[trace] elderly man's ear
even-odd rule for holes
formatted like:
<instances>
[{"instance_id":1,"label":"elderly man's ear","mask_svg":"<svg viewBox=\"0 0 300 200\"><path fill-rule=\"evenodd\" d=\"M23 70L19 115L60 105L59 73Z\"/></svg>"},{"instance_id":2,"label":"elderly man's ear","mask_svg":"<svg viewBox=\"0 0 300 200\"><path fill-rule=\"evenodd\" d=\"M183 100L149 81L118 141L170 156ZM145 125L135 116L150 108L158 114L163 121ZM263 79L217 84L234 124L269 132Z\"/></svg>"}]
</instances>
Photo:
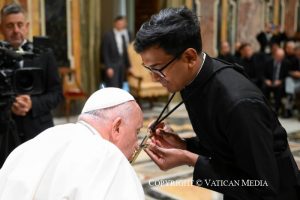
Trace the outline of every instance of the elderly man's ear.
<instances>
[{"instance_id":1,"label":"elderly man's ear","mask_svg":"<svg viewBox=\"0 0 300 200\"><path fill-rule=\"evenodd\" d=\"M112 141L114 142L118 142L116 141L120 140L121 137L119 136L121 135L120 130L121 124L124 123L122 118L121 117L117 117L112 123L112 129L111 133Z\"/></svg>"}]
</instances>

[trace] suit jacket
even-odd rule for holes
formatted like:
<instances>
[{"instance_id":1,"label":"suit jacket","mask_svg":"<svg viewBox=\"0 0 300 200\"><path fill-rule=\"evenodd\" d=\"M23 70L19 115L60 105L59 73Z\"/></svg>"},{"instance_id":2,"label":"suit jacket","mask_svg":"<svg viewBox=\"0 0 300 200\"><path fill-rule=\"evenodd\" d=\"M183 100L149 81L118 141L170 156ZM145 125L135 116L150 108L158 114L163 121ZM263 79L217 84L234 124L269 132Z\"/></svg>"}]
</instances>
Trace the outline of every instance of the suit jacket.
<instances>
[{"instance_id":1,"label":"suit jacket","mask_svg":"<svg viewBox=\"0 0 300 200\"><path fill-rule=\"evenodd\" d=\"M274 66L274 59L270 59L270 60L266 62L266 64L264 72L264 78L266 79L273 80ZM284 59L281 63L281 65L279 73L279 80L285 81L283 80L287 77L289 68L290 68L290 62Z\"/></svg>"},{"instance_id":2,"label":"suit jacket","mask_svg":"<svg viewBox=\"0 0 300 200\"><path fill-rule=\"evenodd\" d=\"M128 58L127 51L126 51L124 56L120 55L118 51L117 44L113 30L112 30L106 33L105 34L102 40L101 49L101 59L104 66L103 65L102 72L102 79L104 79L107 83L107 81L112 82L112 86L118 87L121 83L122 84L125 78L125 74L126 70L130 67L129 59ZM113 68L115 72L115 76L112 79L114 80L107 80L109 79L105 76L107 68ZM127 34L128 32L129 41L132 41L132 36L130 32L128 30Z\"/></svg>"},{"instance_id":3,"label":"suit jacket","mask_svg":"<svg viewBox=\"0 0 300 200\"><path fill-rule=\"evenodd\" d=\"M184 89L181 92L188 114L197 137L187 139L187 149L200 155L194 169L193 178L194 184L220 192L224 194L224 199L247 199L251 200L274 199L279 200L290 199L297 200L296 194L297 177L299 173L295 162L288 146L286 130L283 128L259 89L241 73L221 61L216 60L207 56L203 66L200 72L194 81ZM252 186L249 180L258 180L260 185L259 187Z\"/></svg>"},{"instance_id":4,"label":"suit jacket","mask_svg":"<svg viewBox=\"0 0 300 200\"><path fill-rule=\"evenodd\" d=\"M34 137L41 132L46 129L53 126L53 118L51 112L59 103L62 99L62 89L58 72L56 61L52 50L48 49L48 50L36 56L32 59L30 58L24 59L24 68L29 67L38 67L43 69L44 91L42 94L35 95L31 95L32 104L32 108L25 117L13 115L13 117L17 125L18 132L21 138L21 142L24 142Z\"/></svg>"},{"instance_id":5,"label":"suit jacket","mask_svg":"<svg viewBox=\"0 0 300 200\"><path fill-rule=\"evenodd\" d=\"M244 67L245 71L245 72L249 77L250 80L254 83L260 88L262 87L264 72L264 65L266 58L266 57L264 54L260 53L256 53L251 56L251 58L242 58L239 63Z\"/></svg>"},{"instance_id":6,"label":"suit jacket","mask_svg":"<svg viewBox=\"0 0 300 200\"><path fill-rule=\"evenodd\" d=\"M235 57L230 53L229 53L225 55L219 54L217 58L220 59L224 60L231 63L235 63L236 61Z\"/></svg>"},{"instance_id":7,"label":"suit jacket","mask_svg":"<svg viewBox=\"0 0 300 200\"><path fill-rule=\"evenodd\" d=\"M118 51L117 44L115 39L115 35L113 31L113 30L106 32L102 40L101 53L101 59L106 68L109 67L113 67L119 64L121 60L121 56ZM130 32L128 30L127 33L129 37L129 41L132 41L132 36ZM129 65L125 66L128 67Z\"/></svg>"},{"instance_id":8,"label":"suit jacket","mask_svg":"<svg viewBox=\"0 0 300 200\"><path fill-rule=\"evenodd\" d=\"M265 32L259 32L261 33L257 34L256 38L260 45L260 52L263 52L264 53L267 46L269 45L270 41L269 42L267 36Z\"/></svg>"}]
</instances>

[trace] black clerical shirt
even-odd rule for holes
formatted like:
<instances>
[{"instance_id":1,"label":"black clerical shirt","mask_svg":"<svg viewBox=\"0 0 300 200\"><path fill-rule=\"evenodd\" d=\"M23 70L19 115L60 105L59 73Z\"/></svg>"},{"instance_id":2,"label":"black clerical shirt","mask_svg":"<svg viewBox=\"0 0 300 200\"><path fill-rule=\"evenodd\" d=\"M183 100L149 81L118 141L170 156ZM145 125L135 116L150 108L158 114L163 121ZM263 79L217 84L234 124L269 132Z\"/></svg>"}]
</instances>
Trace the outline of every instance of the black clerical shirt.
<instances>
[{"instance_id":1,"label":"black clerical shirt","mask_svg":"<svg viewBox=\"0 0 300 200\"><path fill-rule=\"evenodd\" d=\"M288 145L286 132L269 106L260 90L241 73L222 62L211 58L207 56L205 62L201 71L193 82L180 92L188 112L190 120L197 137L193 138L187 139L187 149L200 155L195 166L193 177L194 184L220 192L224 194L224 199L247 199L251 200L260 199L297 199L295 186L297 181L298 170Z\"/></svg>"}]
</instances>

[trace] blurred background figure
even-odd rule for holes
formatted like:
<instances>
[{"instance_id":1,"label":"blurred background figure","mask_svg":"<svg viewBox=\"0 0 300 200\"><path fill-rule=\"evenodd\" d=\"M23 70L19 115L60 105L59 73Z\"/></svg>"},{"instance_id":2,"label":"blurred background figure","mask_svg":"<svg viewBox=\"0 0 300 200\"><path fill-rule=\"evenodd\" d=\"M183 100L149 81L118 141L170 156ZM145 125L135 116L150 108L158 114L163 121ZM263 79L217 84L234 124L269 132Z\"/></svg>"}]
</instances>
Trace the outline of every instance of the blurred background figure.
<instances>
[{"instance_id":1,"label":"blurred background figure","mask_svg":"<svg viewBox=\"0 0 300 200\"><path fill-rule=\"evenodd\" d=\"M281 46L282 46L284 42L288 39L286 33L282 29L281 25L273 25L272 34L273 34L271 39L271 43L276 43L280 45Z\"/></svg>"},{"instance_id":2,"label":"blurred background figure","mask_svg":"<svg viewBox=\"0 0 300 200\"><path fill-rule=\"evenodd\" d=\"M256 35L256 38L260 46L260 52L265 54L269 54L271 50L271 45L272 43L276 43L279 45L287 39L287 37L284 31L281 30L281 26L280 25L276 25L272 23L269 22L265 24L265 30L261 32Z\"/></svg>"},{"instance_id":3,"label":"blurred background figure","mask_svg":"<svg viewBox=\"0 0 300 200\"><path fill-rule=\"evenodd\" d=\"M265 30L261 32L258 34L257 34L256 38L260 45L260 52L263 53L270 53L270 46L272 35L272 31L273 25L270 23L266 23L265 26Z\"/></svg>"},{"instance_id":4,"label":"blurred background figure","mask_svg":"<svg viewBox=\"0 0 300 200\"><path fill-rule=\"evenodd\" d=\"M241 42L237 41L236 43L235 41L234 52L234 57L236 62L239 62L241 57L240 49L241 45Z\"/></svg>"},{"instance_id":5,"label":"blurred background figure","mask_svg":"<svg viewBox=\"0 0 300 200\"><path fill-rule=\"evenodd\" d=\"M290 65L288 71L287 77L285 81L285 88L286 96L284 118L289 118L293 116L293 109L295 101L295 92L299 90L300 84L300 48L299 46L295 47L295 42L291 41L287 41L285 45L285 54L286 52L285 58L289 63Z\"/></svg>"},{"instance_id":6,"label":"blurred background figure","mask_svg":"<svg viewBox=\"0 0 300 200\"><path fill-rule=\"evenodd\" d=\"M249 43L242 43L240 49L241 59L240 57L239 64L241 64L244 68L246 73L249 77L249 78L257 87L261 89L262 87L263 76L264 70L265 57L263 54L259 53L254 53L254 51L251 44Z\"/></svg>"},{"instance_id":7,"label":"blurred background figure","mask_svg":"<svg viewBox=\"0 0 300 200\"><path fill-rule=\"evenodd\" d=\"M132 38L131 34L127 28L127 20L125 16L117 16L114 20L114 25L113 29L107 32L104 36L102 41L101 52L101 56L103 64L103 68L102 72L104 81L107 87L114 87L123 88L123 84L126 79L127 72L130 66L130 63L128 58L127 45L131 42Z\"/></svg>"},{"instance_id":8,"label":"blurred background figure","mask_svg":"<svg viewBox=\"0 0 300 200\"><path fill-rule=\"evenodd\" d=\"M300 45L299 43L297 47L296 45L295 53L298 61L298 72L295 72L295 78L297 78L297 84L295 88L295 105L298 111L298 118L300 121Z\"/></svg>"},{"instance_id":9,"label":"blurred background figure","mask_svg":"<svg viewBox=\"0 0 300 200\"><path fill-rule=\"evenodd\" d=\"M284 58L285 54L283 48L278 48L280 49L277 49L272 59L267 62L265 67L264 76L264 83L263 90L266 97L272 102L273 102L273 107L277 114L279 114L280 109L282 109L282 98L284 94L284 81L286 77L288 72L289 64ZM273 95L274 99L274 101L272 101L271 97L271 93Z\"/></svg>"},{"instance_id":10,"label":"blurred background figure","mask_svg":"<svg viewBox=\"0 0 300 200\"><path fill-rule=\"evenodd\" d=\"M229 43L226 41L222 41L224 42L221 42L219 54L217 58L227 61L227 62L234 63L235 61L234 57L231 53L231 49Z\"/></svg>"}]
</instances>

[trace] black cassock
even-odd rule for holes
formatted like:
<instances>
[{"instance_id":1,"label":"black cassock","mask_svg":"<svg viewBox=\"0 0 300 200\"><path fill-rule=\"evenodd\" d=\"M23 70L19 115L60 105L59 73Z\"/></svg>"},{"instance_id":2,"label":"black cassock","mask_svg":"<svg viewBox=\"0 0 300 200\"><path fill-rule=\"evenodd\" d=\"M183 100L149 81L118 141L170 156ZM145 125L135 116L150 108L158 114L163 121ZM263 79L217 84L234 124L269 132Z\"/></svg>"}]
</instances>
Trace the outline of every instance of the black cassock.
<instances>
[{"instance_id":1,"label":"black cassock","mask_svg":"<svg viewBox=\"0 0 300 200\"><path fill-rule=\"evenodd\" d=\"M248 199L254 200L258 199L295 200L300 198L296 193L300 191L299 181L300 177L299 172L294 159L290 151L287 140L287 133L278 120L276 115L271 109L260 90L243 75L237 66L233 66L229 67L230 64L206 56L204 64L200 72L194 81L184 89L181 92L188 114L197 137L187 139L187 149L200 155L195 166L193 177L193 184L214 190L224 194L224 199Z\"/></svg>"}]
</instances>

